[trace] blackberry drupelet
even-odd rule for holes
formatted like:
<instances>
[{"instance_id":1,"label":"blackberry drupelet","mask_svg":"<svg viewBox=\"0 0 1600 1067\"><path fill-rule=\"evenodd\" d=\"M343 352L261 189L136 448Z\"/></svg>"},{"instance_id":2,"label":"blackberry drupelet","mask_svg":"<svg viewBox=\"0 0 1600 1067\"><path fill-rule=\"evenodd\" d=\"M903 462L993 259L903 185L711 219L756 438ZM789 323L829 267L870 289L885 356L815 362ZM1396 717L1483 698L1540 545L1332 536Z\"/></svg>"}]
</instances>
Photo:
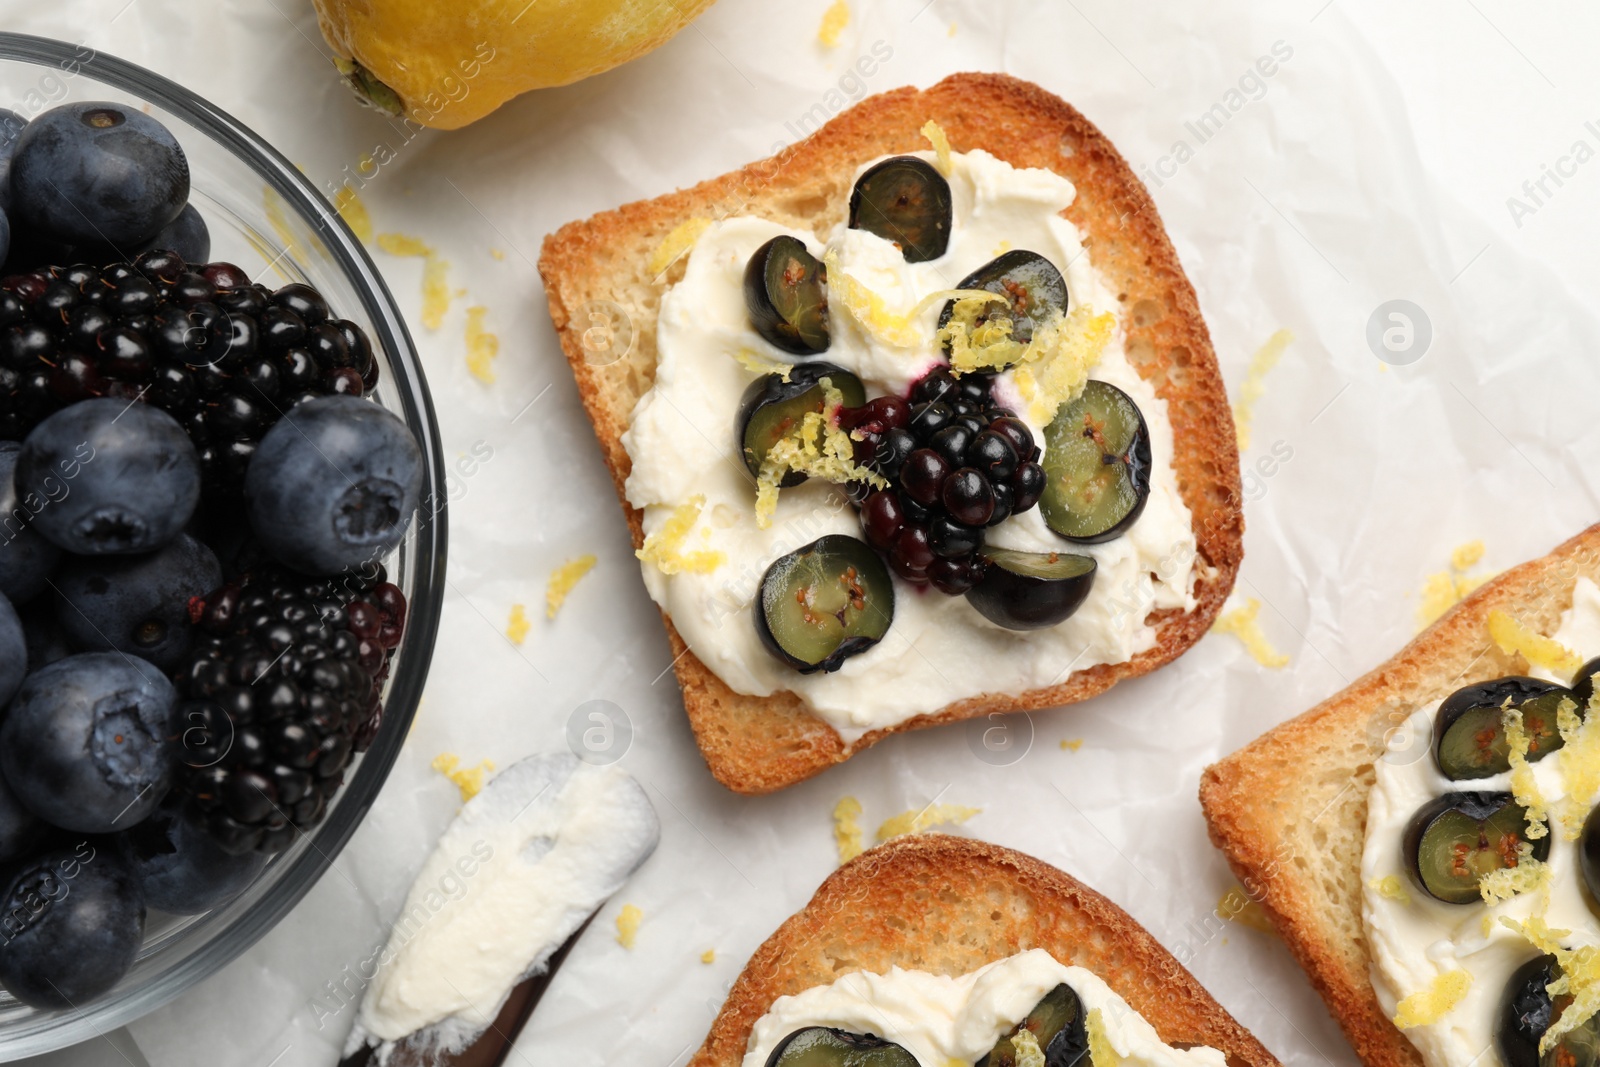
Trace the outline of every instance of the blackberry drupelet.
<instances>
[{"instance_id":1,"label":"blackberry drupelet","mask_svg":"<svg viewBox=\"0 0 1600 1067\"><path fill-rule=\"evenodd\" d=\"M1044 487L1044 474L1031 431L1014 413L993 403L991 374L972 374L956 377L940 366L913 385L908 397L884 396L840 413L839 424L856 438L856 461L877 471L891 482L885 490L852 485L850 498L857 503L865 536L901 578L914 584L929 584L949 595L962 595L982 578L984 530L1036 506Z\"/></svg>"},{"instance_id":2,"label":"blackberry drupelet","mask_svg":"<svg viewBox=\"0 0 1600 1067\"><path fill-rule=\"evenodd\" d=\"M242 270L224 262L191 267L173 251L150 251L130 263L42 267L0 279L0 439L20 440L46 416L75 401L102 396L145 401L173 415L186 430L200 455L207 494L235 501L248 462L261 438L288 408L308 397L336 394L361 395L376 386L380 367L361 327L333 316L326 301L313 288L296 282L274 291L251 283Z\"/></svg>"},{"instance_id":3,"label":"blackberry drupelet","mask_svg":"<svg viewBox=\"0 0 1600 1067\"><path fill-rule=\"evenodd\" d=\"M199 626L194 648L177 672L182 753L177 787L195 818L228 853L281 851L301 832L318 824L341 784L351 756L370 745L382 713L381 690L403 628L406 604L400 589L387 582L381 566L368 574L315 580L268 564L191 603L189 611Z\"/></svg>"}]
</instances>

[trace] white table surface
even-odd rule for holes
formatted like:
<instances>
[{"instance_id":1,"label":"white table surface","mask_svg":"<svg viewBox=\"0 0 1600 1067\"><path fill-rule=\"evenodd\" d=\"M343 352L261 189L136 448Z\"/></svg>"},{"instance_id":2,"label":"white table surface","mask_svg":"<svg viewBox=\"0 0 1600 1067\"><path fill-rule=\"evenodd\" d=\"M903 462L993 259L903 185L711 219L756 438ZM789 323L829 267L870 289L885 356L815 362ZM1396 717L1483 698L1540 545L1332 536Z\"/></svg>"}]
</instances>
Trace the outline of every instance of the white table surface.
<instances>
[{"instance_id":1,"label":"white table surface","mask_svg":"<svg viewBox=\"0 0 1600 1067\"><path fill-rule=\"evenodd\" d=\"M1532 5L1496 0L1218 0L1204 5L1096 0L852 0L853 20L833 51L816 43L825 0L722 0L690 29L641 62L570 88L523 97L466 131L419 135L361 192L379 229L420 235L451 261L451 284L468 290L436 332L418 321L420 260L376 257L410 315L440 411L447 457L493 449L451 502L450 590L431 681L415 730L371 818L289 919L217 977L129 1028L152 1065L331 1065L353 1011L327 1018L312 999L381 942L417 867L456 808L455 790L428 767L440 750L501 763L563 744L569 715L585 700L609 699L630 717L635 739L622 764L646 783L665 823L662 845L574 952L522 1038L515 1062L679 1065L698 1043L744 959L836 864L829 812L846 792L862 799L865 826L936 798L984 809L960 831L1033 852L1104 891L1177 951L1223 1003L1291 1067L1354 1062L1351 1050L1278 940L1213 917L1233 879L1206 839L1195 796L1200 769L1377 664L1414 633L1418 588L1460 542L1483 538L1490 570L1539 554L1597 517L1599 346L1600 163L1589 161L1534 206L1522 187L1584 142L1600 148L1600 16L1578 0ZM1261 599L1264 630L1292 664L1269 672L1229 636L1211 635L1172 667L1077 708L1033 714L1033 748L1009 769L977 761L960 726L893 739L838 769L767 799L736 798L706 774L684 720L657 614L642 587L613 494L550 327L534 265L543 236L570 218L695 182L764 155L880 40L893 51L865 86L872 92L972 68L1029 77L1076 104L1160 184L1151 189L1200 298L1232 393L1254 352L1279 327L1297 335L1257 405L1247 466L1279 447L1293 457L1251 485L1241 594ZM183 82L259 130L321 182L396 135L335 82L308 0L81 0L51 4L3 0L0 26L87 42ZM1369 316L1390 299L1413 300L1432 322L1432 346L1411 366L1385 365L1364 341ZM1268 80L1250 82L1220 131L1201 144L1185 126L1220 101L1276 42L1292 53ZM493 387L465 370L464 309L481 303L502 346ZM587 550L601 561L553 624L539 612L550 568ZM642 907L645 922L631 953L608 935L623 900ZM523 602L535 624L520 650L501 636L511 603ZM99 1063L100 1045L59 1053L49 1064ZM1161 161L1181 138L1195 151L1181 168ZM1514 218L1510 196L1535 207Z\"/></svg>"}]
</instances>

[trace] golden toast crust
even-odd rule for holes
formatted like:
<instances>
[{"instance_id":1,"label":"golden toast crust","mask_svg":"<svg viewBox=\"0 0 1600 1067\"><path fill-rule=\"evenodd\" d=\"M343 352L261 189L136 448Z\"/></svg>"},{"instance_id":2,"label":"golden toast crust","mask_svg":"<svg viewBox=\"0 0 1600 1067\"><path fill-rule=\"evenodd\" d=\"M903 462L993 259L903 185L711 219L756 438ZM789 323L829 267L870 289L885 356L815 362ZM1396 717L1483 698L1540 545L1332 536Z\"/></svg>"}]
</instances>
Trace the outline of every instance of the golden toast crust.
<instances>
[{"instance_id":1,"label":"golden toast crust","mask_svg":"<svg viewBox=\"0 0 1600 1067\"><path fill-rule=\"evenodd\" d=\"M1581 575L1600 580L1600 528L1597 524L1543 556L1500 575L1460 603L1389 660L1336 695L1208 768L1201 778L1200 797L1213 843L1222 850L1247 891L1261 901L1287 946L1311 978L1363 1061L1371 1067L1421 1067L1421 1056L1380 1007L1370 981L1370 958L1362 930L1360 864L1365 834L1367 797L1387 735L1412 711L1469 684L1529 670L1522 657L1503 654L1488 637L1486 622L1490 610L1502 609L1540 632L1550 633L1570 601L1571 584Z\"/></svg>"},{"instance_id":2,"label":"golden toast crust","mask_svg":"<svg viewBox=\"0 0 1600 1067\"><path fill-rule=\"evenodd\" d=\"M1177 1046L1205 1044L1225 1052L1231 1067L1275 1067L1276 1059L1216 1002L1192 976L1134 920L1113 903L1061 871L1025 854L979 841L936 833L900 838L861 854L825 880L807 906L784 923L755 953L735 983L706 1040L687 1067L735 1067L742 1061L753 1026L777 998L834 981L850 971L886 972L892 965L956 976L1031 948L1043 948L1062 962L1092 970L1152 1024L1165 1042Z\"/></svg>"}]
</instances>

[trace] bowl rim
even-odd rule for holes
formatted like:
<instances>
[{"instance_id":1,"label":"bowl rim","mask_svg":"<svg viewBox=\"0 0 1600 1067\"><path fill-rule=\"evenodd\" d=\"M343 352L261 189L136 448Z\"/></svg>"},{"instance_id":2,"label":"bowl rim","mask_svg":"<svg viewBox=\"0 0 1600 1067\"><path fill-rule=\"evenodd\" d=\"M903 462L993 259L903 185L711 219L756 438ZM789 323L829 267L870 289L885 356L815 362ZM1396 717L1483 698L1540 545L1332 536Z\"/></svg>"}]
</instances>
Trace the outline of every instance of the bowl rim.
<instances>
[{"instance_id":1,"label":"bowl rim","mask_svg":"<svg viewBox=\"0 0 1600 1067\"><path fill-rule=\"evenodd\" d=\"M335 265L353 282L393 371L390 379L407 425L423 440L423 500L406 538L416 561L400 655L385 698L383 724L324 822L309 835L309 845L279 877L273 891L171 968L136 989L114 990L110 998L54 1015L55 1024L9 1038L1 1037L4 1059L57 1049L126 1024L167 1003L233 961L279 923L320 880L372 807L403 745L425 683L440 622L446 571L447 520L443 454L436 414L419 359L403 317L370 254L314 183L271 145L221 108L169 79L90 46L0 30L0 59L84 74L96 82L138 97L183 119L258 174L321 237Z\"/></svg>"}]
</instances>

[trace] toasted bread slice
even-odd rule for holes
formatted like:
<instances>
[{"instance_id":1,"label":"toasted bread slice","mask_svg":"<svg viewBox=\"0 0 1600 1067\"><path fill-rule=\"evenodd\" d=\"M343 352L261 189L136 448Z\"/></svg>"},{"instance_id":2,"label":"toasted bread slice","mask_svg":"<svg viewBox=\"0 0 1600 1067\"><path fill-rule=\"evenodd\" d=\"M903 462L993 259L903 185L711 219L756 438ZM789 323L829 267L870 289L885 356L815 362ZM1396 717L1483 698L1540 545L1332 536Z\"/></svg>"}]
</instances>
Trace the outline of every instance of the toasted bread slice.
<instances>
[{"instance_id":1,"label":"toasted bread slice","mask_svg":"<svg viewBox=\"0 0 1600 1067\"><path fill-rule=\"evenodd\" d=\"M1483 586L1417 637L1398 654L1333 697L1205 770L1199 793L1213 842L1224 852L1247 892L1261 901L1282 938L1307 972L1364 1062L1372 1067L1421 1067L1422 1057L1383 1011L1372 988L1369 955L1362 924L1360 867L1365 835L1368 793L1388 735L1407 715L1465 685L1529 671L1523 658L1501 652L1488 637L1486 622L1490 610L1502 609L1542 633L1552 632L1570 602L1573 584L1580 575L1600 580L1600 525L1595 525L1539 559L1518 566Z\"/></svg>"},{"instance_id":2,"label":"toasted bread slice","mask_svg":"<svg viewBox=\"0 0 1600 1067\"><path fill-rule=\"evenodd\" d=\"M1224 1052L1231 1067L1270 1067L1278 1062L1147 931L1113 903L1061 871L1027 855L980 841L933 833L900 838L863 853L826 879L806 907L784 923L754 954L734 984L706 1040L687 1067L738 1067L755 1024L777 998L829 983L852 971L885 972L894 966L956 976L1028 949L1043 948L1061 962L1093 971L1152 1024L1164 1042L1176 1047L1206 1045Z\"/></svg>"},{"instance_id":3,"label":"toasted bread slice","mask_svg":"<svg viewBox=\"0 0 1600 1067\"><path fill-rule=\"evenodd\" d=\"M1198 550L1195 609L1152 614L1158 643L1127 662L1079 670L1051 688L976 696L848 743L790 692L755 698L733 692L695 656L666 618L677 675L697 742L715 778L737 793L764 794L811 776L895 732L989 714L1073 703L1176 658L1204 634L1230 591L1242 556L1242 517L1236 436L1219 369L1195 296L1145 189L1107 139L1072 107L1030 83L999 75L955 75L926 90L903 89L868 98L781 154L695 187L570 223L546 239L539 264L555 325L624 507L636 547L643 543L642 514L628 505L624 489L631 464L620 439L636 403L653 383L656 362L655 323L664 289L683 274L681 264L652 277L649 261L668 234L685 221L755 213L800 229L823 231L843 221L856 169L877 156L927 148L920 130L930 118L943 126L955 151L982 148L1018 167L1049 168L1074 181L1079 195L1066 214L1082 231L1095 266L1117 294L1129 358L1166 402L1175 437L1178 488L1192 515ZM623 330L608 338L602 328L620 325Z\"/></svg>"}]
</instances>

